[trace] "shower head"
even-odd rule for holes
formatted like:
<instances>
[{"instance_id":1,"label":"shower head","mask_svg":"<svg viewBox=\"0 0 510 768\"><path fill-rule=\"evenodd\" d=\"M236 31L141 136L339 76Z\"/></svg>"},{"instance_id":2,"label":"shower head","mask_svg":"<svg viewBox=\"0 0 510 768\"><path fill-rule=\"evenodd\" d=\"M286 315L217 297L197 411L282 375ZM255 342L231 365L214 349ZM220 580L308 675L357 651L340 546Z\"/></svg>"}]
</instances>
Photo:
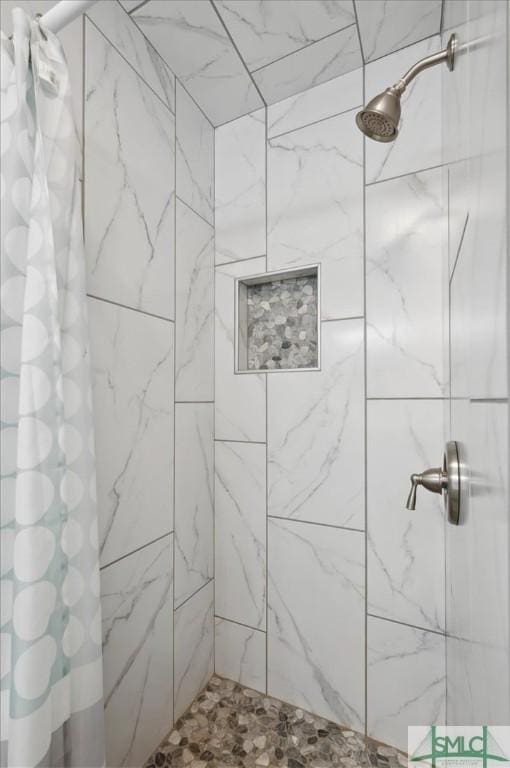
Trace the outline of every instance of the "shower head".
<instances>
[{"instance_id":1,"label":"shower head","mask_svg":"<svg viewBox=\"0 0 510 768\"><path fill-rule=\"evenodd\" d=\"M396 83L372 99L368 103L356 116L356 122L359 129L368 137L379 142L391 142L398 136L398 129L401 113L401 97L411 81L422 71L437 64L444 62L450 71L454 69L455 56L457 45L456 35L451 35L447 46L444 50L423 59L416 64Z\"/></svg>"},{"instance_id":2,"label":"shower head","mask_svg":"<svg viewBox=\"0 0 510 768\"><path fill-rule=\"evenodd\" d=\"M391 87L386 89L385 91L369 101L367 105L356 115L356 122L360 130L370 138L382 142L389 142L394 140L398 133L398 128L401 112L400 100L401 94L396 88Z\"/></svg>"}]
</instances>

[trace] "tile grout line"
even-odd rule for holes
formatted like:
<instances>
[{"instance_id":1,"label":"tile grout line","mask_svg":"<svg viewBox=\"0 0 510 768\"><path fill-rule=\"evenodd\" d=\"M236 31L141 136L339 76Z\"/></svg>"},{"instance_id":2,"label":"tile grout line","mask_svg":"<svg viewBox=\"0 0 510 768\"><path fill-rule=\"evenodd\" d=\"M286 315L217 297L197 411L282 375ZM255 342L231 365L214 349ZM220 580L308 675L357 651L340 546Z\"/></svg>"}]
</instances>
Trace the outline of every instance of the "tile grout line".
<instances>
[{"instance_id":1,"label":"tile grout line","mask_svg":"<svg viewBox=\"0 0 510 768\"><path fill-rule=\"evenodd\" d=\"M127 558L156 543L167 537L172 535L174 531L170 530L163 534L150 541L145 543L109 562L104 565L100 566L100 571L106 570L108 568Z\"/></svg>"},{"instance_id":2,"label":"tile grout line","mask_svg":"<svg viewBox=\"0 0 510 768\"><path fill-rule=\"evenodd\" d=\"M367 208L366 161L366 138L363 134L363 183L362 198L363 218L363 323L364 385L364 425L363 429L364 445L364 525L365 529L364 540L364 574L365 578L364 591L364 720L364 730L366 739L369 731L368 722L368 581L368 405L367 396L368 392L367 369L368 359L367 336ZM366 103L366 67L364 63L362 82L363 103ZM358 25L358 32L361 46L361 34ZM364 62L363 50L362 57ZM357 25L358 20L356 12Z\"/></svg>"},{"instance_id":3,"label":"tile grout line","mask_svg":"<svg viewBox=\"0 0 510 768\"><path fill-rule=\"evenodd\" d=\"M401 52L418 44L439 36L441 35L440 31L438 31L417 40L409 43L395 50L390 51L379 56L369 60L365 62L365 66L368 66L383 59Z\"/></svg>"},{"instance_id":4,"label":"tile grout line","mask_svg":"<svg viewBox=\"0 0 510 768\"><path fill-rule=\"evenodd\" d=\"M154 318L173 324L175 323L175 320L143 310L109 299L91 293L87 293L86 296L89 298L106 303L141 314L150 317Z\"/></svg>"},{"instance_id":5,"label":"tile grout line","mask_svg":"<svg viewBox=\"0 0 510 768\"><path fill-rule=\"evenodd\" d=\"M233 49L239 58L240 61L247 74L249 79L256 91L262 103L257 109L263 107L267 107L266 99L264 97L259 87L245 61L235 41L217 8L213 0L209 0L210 4L213 9L231 44ZM256 111L255 109L251 111Z\"/></svg>"},{"instance_id":6,"label":"tile grout line","mask_svg":"<svg viewBox=\"0 0 510 768\"><path fill-rule=\"evenodd\" d=\"M203 222L207 224L210 228L214 229L214 225L210 222L201 214L197 211L187 202L183 198L176 194L176 198L179 202L185 206L192 212L200 218L201 218Z\"/></svg>"},{"instance_id":7,"label":"tile grout line","mask_svg":"<svg viewBox=\"0 0 510 768\"><path fill-rule=\"evenodd\" d=\"M366 400L370 402L385 401L443 401L448 400L447 395L439 396L431 396L427 395L421 396L400 396L367 396Z\"/></svg>"},{"instance_id":8,"label":"tile grout line","mask_svg":"<svg viewBox=\"0 0 510 768\"><path fill-rule=\"evenodd\" d=\"M213 169L212 192L213 234L213 244L211 264L212 292L212 303L213 307L212 320L212 343L213 351L212 386L213 404L211 445L212 451L212 475L211 480L212 512L212 540L211 544L213 587L213 604L212 631L213 635L212 662L213 675L216 674L216 626L214 617L216 613L216 501L215 487L216 467L216 445L215 441L216 427L216 310L216 274L215 270L216 250L216 128L213 132Z\"/></svg>"},{"instance_id":9,"label":"tile grout line","mask_svg":"<svg viewBox=\"0 0 510 768\"><path fill-rule=\"evenodd\" d=\"M177 134L178 127L177 114L177 85L175 77L173 82L174 90L174 105L175 109L174 120L174 210L173 214L174 220L174 298L174 316L175 320L174 331L174 343L173 347L174 357L174 369L173 374L174 388L173 397L174 401L173 406L173 509L174 528L172 564L173 572L172 619L172 719L172 727L175 721L176 701L176 648L175 617L176 607L175 602L176 566L176 470L177 443L176 438L176 418L177 410L176 405L177 383L176 367L177 359L176 351L177 345L177 281L178 275L177 264L178 260L177 241Z\"/></svg>"},{"instance_id":10,"label":"tile grout line","mask_svg":"<svg viewBox=\"0 0 510 768\"><path fill-rule=\"evenodd\" d=\"M219 267L228 266L242 263L262 258L266 258L266 254L261 254L259 255L253 256L242 259L237 259L225 262L216 263L214 268Z\"/></svg>"},{"instance_id":11,"label":"tile grout line","mask_svg":"<svg viewBox=\"0 0 510 768\"><path fill-rule=\"evenodd\" d=\"M305 45L300 48L281 56L266 64L249 71L252 75L270 67L275 64L313 46L317 45L325 40L329 39L342 32L353 27L357 26L355 21L331 32L324 36Z\"/></svg>"},{"instance_id":12,"label":"tile grout line","mask_svg":"<svg viewBox=\"0 0 510 768\"><path fill-rule=\"evenodd\" d=\"M362 43L362 39L358 16L357 11L355 0L352 0L353 9L356 27L357 27L358 42L359 42L363 71L363 81L364 79L364 67L366 62L365 60L365 56Z\"/></svg>"},{"instance_id":13,"label":"tile grout line","mask_svg":"<svg viewBox=\"0 0 510 768\"><path fill-rule=\"evenodd\" d=\"M214 438L215 443L216 442L229 443L237 443L255 445L266 445L266 441L258 441L240 440L230 439Z\"/></svg>"},{"instance_id":14,"label":"tile grout line","mask_svg":"<svg viewBox=\"0 0 510 768\"><path fill-rule=\"evenodd\" d=\"M449 276L449 282L450 286L451 286L456 270L460 257L465 237L465 235L469 221L469 211L466 215L463 225L462 230L457 249L451 273ZM449 226L450 217L448 213L448 228ZM448 256L449 254L449 237L448 239ZM449 262L447 267L449 271ZM449 196L449 189L448 191L448 198Z\"/></svg>"},{"instance_id":15,"label":"tile grout line","mask_svg":"<svg viewBox=\"0 0 510 768\"><path fill-rule=\"evenodd\" d=\"M265 630L252 626L236 620L232 619L216 614L215 613L215 618L221 621L225 621L263 634L267 634ZM238 681L235 681L240 684L242 684Z\"/></svg>"},{"instance_id":16,"label":"tile grout line","mask_svg":"<svg viewBox=\"0 0 510 768\"><path fill-rule=\"evenodd\" d=\"M388 182L413 176L418 175L446 167L449 164L443 162L434 165L409 171L399 174L383 178L368 182L365 182L366 188L371 187Z\"/></svg>"},{"instance_id":17,"label":"tile grout line","mask_svg":"<svg viewBox=\"0 0 510 768\"><path fill-rule=\"evenodd\" d=\"M181 602L175 606L174 610L174 614L190 601L200 592L212 583L214 582L214 578L210 578L206 581L189 595Z\"/></svg>"},{"instance_id":18,"label":"tile grout line","mask_svg":"<svg viewBox=\"0 0 510 768\"><path fill-rule=\"evenodd\" d=\"M210 404L214 404L214 400L175 400L175 403L181 405L191 405Z\"/></svg>"},{"instance_id":19,"label":"tile grout line","mask_svg":"<svg viewBox=\"0 0 510 768\"><path fill-rule=\"evenodd\" d=\"M321 319L320 322L322 324L326 323L339 322L354 320L360 320L364 319L364 315L357 315L355 316L348 316L344 317L332 318Z\"/></svg>"},{"instance_id":20,"label":"tile grout line","mask_svg":"<svg viewBox=\"0 0 510 768\"><path fill-rule=\"evenodd\" d=\"M446 632L436 629L427 628L406 622L400 620L394 619L369 612L367 612L367 616L374 619L387 622L401 626L409 627L418 631L425 632L437 635L441 637L446 637Z\"/></svg>"},{"instance_id":21,"label":"tile grout line","mask_svg":"<svg viewBox=\"0 0 510 768\"><path fill-rule=\"evenodd\" d=\"M302 125L297 126L283 132L269 136L267 140L270 144L275 139L313 126L349 113L358 110L362 107L362 104L358 104L344 110L330 114L309 123L305 123ZM296 94L298 97L300 94Z\"/></svg>"},{"instance_id":22,"label":"tile grout line","mask_svg":"<svg viewBox=\"0 0 510 768\"><path fill-rule=\"evenodd\" d=\"M288 523L294 523L308 525L314 525L322 527L330 528L336 530L342 530L357 533L365 534L365 531L362 529L354 528L346 526L336 525L317 521L305 520L294 518L285 517L271 514L267 516L270 519L281 520Z\"/></svg>"},{"instance_id":23,"label":"tile grout line","mask_svg":"<svg viewBox=\"0 0 510 768\"><path fill-rule=\"evenodd\" d=\"M129 16L130 15L131 15L150 2L150 0L140 0L139 4L134 7L128 11L125 9Z\"/></svg>"},{"instance_id":24,"label":"tile grout line","mask_svg":"<svg viewBox=\"0 0 510 768\"><path fill-rule=\"evenodd\" d=\"M265 689L266 695L269 695L269 689L270 685L269 676L269 397L269 379L267 375L265 377L265 440L266 444L265 455L265 485L266 541L265 596L266 605L265 606L266 627L265 644ZM268 112L269 108L266 104L265 111L264 159L265 164L264 169L265 176L264 181L264 190L265 212L264 224L265 228L265 260L266 274L269 270L268 247Z\"/></svg>"},{"instance_id":25,"label":"tile grout line","mask_svg":"<svg viewBox=\"0 0 510 768\"><path fill-rule=\"evenodd\" d=\"M86 177L85 170L85 135L86 131L85 106L86 76L86 30L85 17L83 14L81 20L82 27L81 31L82 45L81 67L82 67L81 79L82 83L81 104L81 128L82 132L81 141L81 177L82 175L81 185L82 201L81 199L82 222L82 227L84 250L85 272L87 273L86 229L85 223L86 221L85 214Z\"/></svg>"}]
</instances>

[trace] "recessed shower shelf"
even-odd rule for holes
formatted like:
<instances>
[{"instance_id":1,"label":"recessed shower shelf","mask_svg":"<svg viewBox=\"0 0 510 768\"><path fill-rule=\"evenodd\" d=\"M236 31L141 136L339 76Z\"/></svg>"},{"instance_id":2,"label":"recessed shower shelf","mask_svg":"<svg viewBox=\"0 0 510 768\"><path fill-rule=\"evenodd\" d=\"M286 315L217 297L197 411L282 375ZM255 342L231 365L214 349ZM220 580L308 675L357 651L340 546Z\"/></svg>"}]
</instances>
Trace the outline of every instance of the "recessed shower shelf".
<instances>
[{"instance_id":1,"label":"recessed shower shelf","mask_svg":"<svg viewBox=\"0 0 510 768\"><path fill-rule=\"evenodd\" d=\"M279 272L272 272L236 280L236 359L235 373L275 372L303 370L318 370L320 362L320 308L319 267L315 265Z\"/></svg>"}]
</instances>

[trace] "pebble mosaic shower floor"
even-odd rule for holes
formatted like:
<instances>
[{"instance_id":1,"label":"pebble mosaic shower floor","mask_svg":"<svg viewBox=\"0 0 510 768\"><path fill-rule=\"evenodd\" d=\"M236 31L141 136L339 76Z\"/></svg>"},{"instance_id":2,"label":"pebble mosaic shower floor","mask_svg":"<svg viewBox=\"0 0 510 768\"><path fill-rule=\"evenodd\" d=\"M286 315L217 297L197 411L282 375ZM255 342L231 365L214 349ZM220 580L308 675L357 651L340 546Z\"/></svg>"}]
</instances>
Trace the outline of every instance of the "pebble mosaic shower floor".
<instances>
[{"instance_id":1,"label":"pebble mosaic shower floor","mask_svg":"<svg viewBox=\"0 0 510 768\"><path fill-rule=\"evenodd\" d=\"M194 768L219 768L223 766L241 766L245 768L332 768L407 768L408 764L406 757L394 749L365 738L360 734L230 681L214 676L205 690L199 695L190 708L176 723L172 731L147 762L144 768L160 768L167 766Z\"/></svg>"}]
</instances>

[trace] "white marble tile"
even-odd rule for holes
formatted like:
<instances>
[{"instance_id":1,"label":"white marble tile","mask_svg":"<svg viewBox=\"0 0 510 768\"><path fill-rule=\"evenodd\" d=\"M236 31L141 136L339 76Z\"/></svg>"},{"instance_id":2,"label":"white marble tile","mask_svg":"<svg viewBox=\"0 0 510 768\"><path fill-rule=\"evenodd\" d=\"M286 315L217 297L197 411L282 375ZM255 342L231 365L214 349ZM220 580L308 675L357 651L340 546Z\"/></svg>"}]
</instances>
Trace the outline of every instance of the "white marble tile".
<instances>
[{"instance_id":1,"label":"white marble tile","mask_svg":"<svg viewBox=\"0 0 510 768\"><path fill-rule=\"evenodd\" d=\"M182 715L207 684L214 671L214 585L211 581L174 612L175 672L174 695L175 702L174 706L176 719Z\"/></svg>"},{"instance_id":2,"label":"white marble tile","mask_svg":"<svg viewBox=\"0 0 510 768\"><path fill-rule=\"evenodd\" d=\"M426 397L441 396L445 393L447 377L442 350L443 338L443 270L446 257L446 216L442 194L441 168L367 187L366 197L367 321L367 379L368 395L374 397Z\"/></svg>"},{"instance_id":3,"label":"white marble tile","mask_svg":"<svg viewBox=\"0 0 510 768\"><path fill-rule=\"evenodd\" d=\"M451 438L458 441L461 463L466 472L462 498L460 526L447 526L447 629L450 634L498 649L507 649L509 641L508 632L510 614L508 573L510 560L508 549L510 524L508 518L509 501L508 436L509 413L507 402L470 402L466 400L451 400Z\"/></svg>"},{"instance_id":4,"label":"white marble tile","mask_svg":"<svg viewBox=\"0 0 510 768\"><path fill-rule=\"evenodd\" d=\"M469 8L471 4L470 0L445 0L444 5L443 14L442 31L448 33L450 30L467 21Z\"/></svg>"},{"instance_id":5,"label":"white marble tile","mask_svg":"<svg viewBox=\"0 0 510 768\"><path fill-rule=\"evenodd\" d=\"M175 410L175 605L179 605L213 577L213 558L214 478L213 405L208 403L176 403Z\"/></svg>"},{"instance_id":6,"label":"white marble tile","mask_svg":"<svg viewBox=\"0 0 510 768\"><path fill-rule=\"evenodd\" d=\"M387 143L382 143L366 139L366 181L371 182L439 165L442 160L441 103L441 79L442 75L440 67L434 67L423 73L413 81L402 98L402 113L397 141ZM435 36L396 52L366 66L365 71L365 98L367 102L402 77L405 72L420 59L441 49L441 41L439 36Z\"/></svg>"},{"instance_id":7,"label":"white marble tile","mask_svg":"<svg viewBox=\"0 0 510 768\"><path fill-rule=\"evenodd\" d=\"M469 161L461 160L443 168L443 172L448 174L447 184L448 202L448 273L451 277L457 261L468 221L471 204L470 196L471 192L469 180Z\"/></svg>"},{"instance_id":8,"label":"white marble tile","mask_svg":"<svg viewBox=\"0 0 510 768\"><path fill-rule=\"evenodd\" d=\"M218 128L215 132L215 243L217 264L264 255L266 251L266 177L265 173L266 159L266 137L265 110L259 110Z\"/></svg>"},{"instance_id":9,"label":"white marble tile","mask_svg":"<svg viewBox=\"0 0 510 768\"><path fill-rule=\"evenodd\" d=\"M117 0L102 0L88 9L87 15L136 71L171 110L175 113L175 77L129 15L122 8Z\"/></svg>"},{"instance_id":10,"label":"white marble tile","mask_svg":"<svg viewBox=\"0 0 510 768\"><path fill-rule=\"evenodd\" d=\"M296 522L271 519L269 523L268 542L269 585L268 694L359 731L364 731L364 642L365 620L364 585L364 538L361 533Z\"/></svg>"},{"instance_id":11,"label":"white marble tile","mask_svg":"<svg viewBox=\"0 0 510 768\"><path fill-rule=\"evenodd\" d=\"M505 124L506 86L501 74L505 67L504 8L500 2L470 3L470 38L491 41L486 45L474 46L462 63L470 72L467 86L463 93L463 112L455 120L449 117L444 130L453 145L457 122L469 120L467 165L450 194L454 228L456 209L468 208L469 218L451 287L452 366L452 395L459 397L484 398L508 398L508 235L506 227L508 201L506 190L507 181ZM455 165L449 169L452 178Z\"/></svg>"},{"instance_id":12,"label":"white marble tile","mask_svg":"<svg viewBox=\"0 0 510 768\"><path fill-rule=\"evenodd\" d=\"M345 74L271 105L267 109L268 129L268 137L270 138L327 118L362 105L363 99L363 69L360 68Z\"/></svg>"},{"instance_id":13,"label":"white marble tile","mask_svg":"<svg viewBox=\"0 0 510 768\"><path fill-rule=\"evenodd\" d=\"M172 466L173 462L173 325L169 322L102 301L89 299L89 314L93 383L101 562L105 565L172 530L173 524Z\"/></svg>"},{"instance_id":14,"label":"white marble tile","mask_svg":"<svg viewBox=\"0 0 510 768\"><path fill-rule=\"evenodd\" d=\"M271 104L358 68L363 64L356 25L354 24L253 72L253 76L267 104Z\"/></svg>"},{"instance_id":15,"label":"white marble tile","mask_svg":"<svg viewBox=\"0 0 510 768\"><path fill-rule=\"evenodd\" d=\"M264 106L244 65L231 42L212 4L203 0L175 0L167 3L151 0L133 12L132 17L157 50L201 107L215 126Z\"/></svg>"},{"instance_id":16,"label":"white marble tile","mask_svg":"<svg viewBox=\"0 0 510 768\"><path fill-rule=\"evenodd\" d=\"M464 725L468 723L490 722L495 725L507 725L510 719L509 668L508 647L498 646L448 636L446 640L447 648L447 716L449 725Z\"/></svg>"},{"instance_id":17,"label":"white marble tile","mask_svg":"<svg viewBox=\"0 0 510 768\"><path fill-rule=\"evenodd\" d=\"M321 371L281 373L268 376L268 513L274 516L364 529L364 401L363 323L362 319L323 323L321 330Z\"/></svg>"},{"instance_id":18,"label":"white marble tile","mask_svg":"<svg viewBox=\"0 0 510 768\"><path fill-rule=\"evenodd\" d=\"M508 302L506 246L505 241L505 220L502 216L499 201L484 196L470 212L451 282L450 297L451 369L451 392L453 397L490 398L506 398L508 394ZM483 161L487 173L491 164L493 180L504 175L500 159L496 154L490 159L485 157Z\"/></svg>"},{"instance_id":19,"label":"white marble tile","mask_svg":"<svg viewBox=\"0 0 510 768\"><path fill-rule=\"evenodd\" d=\"M264 445L235 442L216 442L215 451L215 549L216 611L217 615L263 630L266 624L266 449Z\"/></svg>"},{"instance_id":20,"label":"white marble tile","mask_svg":"<svg viewBox=\"0 0 510 768\"><path fill-rule=\"evenodd\" d=\"M423 489L418 490L416 512L406 511L405 504L410 488L410 475L441 464L444 446L443 441L444 404L441 400L369 401L367 417L367 524L368 528L367 575L368 611L374 614L427 629L445 631L444 515L442 498Z\"/></svg>"},{"instance_id":21,"label":"white marble tile","mask_svg":"<svg viewBox=\"0 0 510 768\"><path fill-rule=\"evenodd\" d=\"M216 617L215 622L215 670L216 674L258 691L266 692L266 636L264 632Z\"/></svg>"},{"instance_id":22,"label":"white marble tile","mask_svg":"<svg viewBox=\"0 0 510 768\"><path fill-rule=\"evenodd\" d=\"M445 636L368 616L367 633L367 735L407 752L408 725L445 724Z\"/></svg>"},{"instance_id":23,"label":"white marble tile","mask_svg":"<svg viewBox=\"0 0 510 768\"><path fill-rule=\"evenodd\" d=\"M248 67L252 71L268 64L281 57L298 50L334 32L353 24L355 20L352 2L347 0L273 0L262 2L255 0L216 0L215 4Z\"/></svg>"},{"instance_id":24,"label":"white marble tile","mask_svg":"<svg viewBox=\"0 0 510 768\"><path fill-rule=\"evenodd\" d=\"M439 33L441 25L441 18L442 0L376 0L355 0L358 21L365 62L370 61L378 58L435 34Z\"/></svg>"},{"instance_id":25,"label":"white marble tile","mask_svg":"<svg viewBox=\"0 0 510 768\"><path fill-rule=\"evenodd\" d=\"M354 113L347 113L269 140L268 145L268 270L321 262L321 310L323 320L363 315L363 144L361 134L354 124Z\"/></svg>"},{"instance_id":26,"label":"white marble tile","mask_svg":"<svg viewBox=\"0 0 510 768\"><path fill-rule=\"evenodd\" d=\"M176 355L175 386L176 400L197 401L214 400L214 229L177 198L176 205Z\"/></svg>"},{"instance_id":27,"label":"white marble tile","mask_svg":"<svg viewBox=\"0 0 510 768\"><path fill-rule=\"evenodd\" d=\"M234 334L235 278L259 274L265 271L265 258L256 258L249 261L235 263L216 268L215 303L215 438L225 440L266 441L266 378L264 374L255 374L243 375L234 373L235 342Z\"/></svg>"},{"instance_id":28,"label":"white marble tile","mask_svg":"<svg viewBox=\"0 0 510 768\"><path fill-rule=\"evenodd\" d=\"M107 765L113 767L141 765L167 733L173 720L172 681L172 536L170 535L107 567L101 573L101 592Z\"/></svg>"},{"instance_id":29,"label":"white marble tile","mask_svg":"<svg viewBox=\"0 0 510 768\"><path fill-rule=\"evenodd\" d=\"M178 196L197 213L212 225L214 220L214 129L181 85L178 82L176 92L177 108L176 131L176 191Z\"/></svg>"},{"instance_id":30,"label":"white marble tile","mask_svg":"<svg viewBox=\"0 0 510 768\"><path fill-rule=\"evenodd\" d=\"M88 290L91 294L167 318L174 318L174 280L174 117L90 21L86 21L86 64L85 157L87 180L85 187L85 238L88 267Z\"/></svg>"}]
</instances>

